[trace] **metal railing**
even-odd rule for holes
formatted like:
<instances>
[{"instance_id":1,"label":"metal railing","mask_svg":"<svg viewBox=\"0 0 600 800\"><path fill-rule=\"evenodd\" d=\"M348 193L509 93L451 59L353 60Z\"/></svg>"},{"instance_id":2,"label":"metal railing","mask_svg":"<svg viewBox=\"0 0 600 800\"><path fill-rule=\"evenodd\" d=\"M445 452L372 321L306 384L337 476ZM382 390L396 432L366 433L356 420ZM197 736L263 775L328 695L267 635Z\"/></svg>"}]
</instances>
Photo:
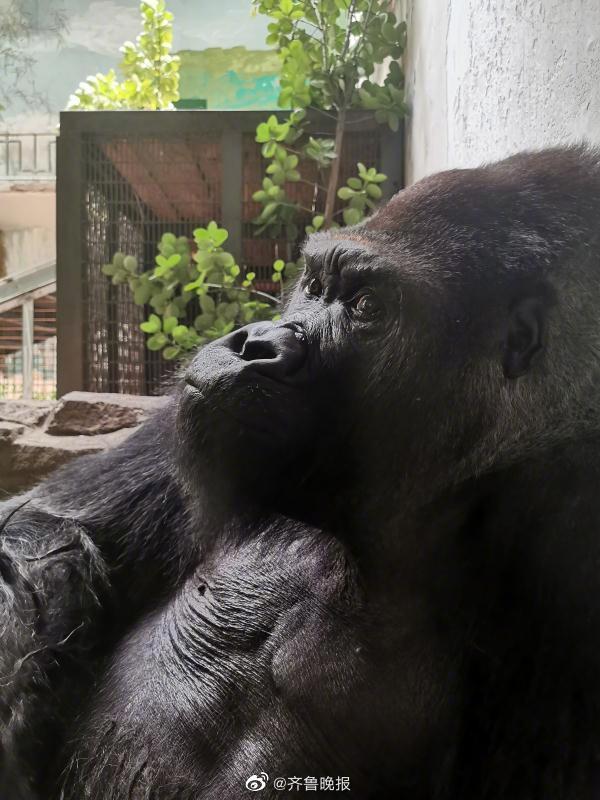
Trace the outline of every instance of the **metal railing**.
<instances>
[{"instance_id":1,"label":"metal railing","mask_svg":"<svg viewBox=\"0 0 600 800\"><path fill-rule=\"evenodd\" d=\"M0 280L0 333L2 333L6 323L11 324L9 313L21 310L19 326L13 318L11 328L20 328L20 343L16 339L13 333L0 337L0 351L13 350L19 354L20 370L20 393L23 399L32 399L35 393L34 371L37 342L55 336L56 330L36 330L35 302L56 292L56 265L54 262L41 265L32 270ZM0 364L0 389L5 377L2 362ZM48 387L43 387L47 394Z\"/></svg>"},{"instance_id":2,"label":"metal railing","mask_svg":"<svg viewBox=\"0 0 600 800\"><path fill-rule=\"evenodd\" d=\"M56 135L49 133L24 133L0 132L0 181L46 181L55 179L56 171Z\"/></svg>"}]
</instances>

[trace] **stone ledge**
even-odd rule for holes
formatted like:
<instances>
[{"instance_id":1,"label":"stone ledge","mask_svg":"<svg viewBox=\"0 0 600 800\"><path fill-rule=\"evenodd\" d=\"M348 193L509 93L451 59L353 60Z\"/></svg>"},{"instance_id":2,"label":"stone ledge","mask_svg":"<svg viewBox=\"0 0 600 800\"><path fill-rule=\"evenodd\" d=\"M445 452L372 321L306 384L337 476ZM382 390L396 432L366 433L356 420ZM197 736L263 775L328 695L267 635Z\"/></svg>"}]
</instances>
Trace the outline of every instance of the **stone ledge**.
<instances>
[{"instance_id":1,"label":"stone ledge","mask_svg":"<svg viewBox=\"0 0 600 800\"><path fill-rule=\"evenodd\" d=\"M71 392L63 397L58 403L49 418L45 429L46 433L55 436L72 436L77 435L94 436L136 426L154 412L165 405L166 397L151 397L102 393Z\"/></svg>"},{"instance_id":2,"label":"stone ledge","mask_svg":"<svg viewBox=\"0 0 600 800\"><path fill-rule=\"evenodd\" d=\"M2 400L0 403L0 421L21 423L27 426L34 426L42 423L55 406L55 402L51 401L28 401L22 400L18 401Z\"/></svg>"},{"instance_id":3,"label":"stone ledge","mask_svg":"<svg viewBox=\"0 0 600 800\"><path fill-rule=\"evenodd\" d=\"M121 443L147 418L168 403L168 398L98 393L72 392L57 401L0 401L0 490L10 493L26 490L59 467L82 455L105 451Z\"/></svg>"},{"instance_id":4,"label":"stone ledge","mask_svg":"<svg viewBox=\"0 0 600 800\"><path fill-rule=\"evenodd\" d=\"M56 436L37 430L27 432L14 441L12 457L12 473L33 473L46 474L78 456L104 451L120 443L132 433L131 428L93 436L80 435L76 436Z\"/></svg>"},{"instance_id":5,"label":"stone ledge","mask_svg":"<svg viewBox=\"0 0 600 800\"><path fill-rule=\"evenodd\" d=\"M8 421L0 421L0 443L10 443L12 442L25 431L25 426L16 422Z\"/></svg>"}]
</instances>

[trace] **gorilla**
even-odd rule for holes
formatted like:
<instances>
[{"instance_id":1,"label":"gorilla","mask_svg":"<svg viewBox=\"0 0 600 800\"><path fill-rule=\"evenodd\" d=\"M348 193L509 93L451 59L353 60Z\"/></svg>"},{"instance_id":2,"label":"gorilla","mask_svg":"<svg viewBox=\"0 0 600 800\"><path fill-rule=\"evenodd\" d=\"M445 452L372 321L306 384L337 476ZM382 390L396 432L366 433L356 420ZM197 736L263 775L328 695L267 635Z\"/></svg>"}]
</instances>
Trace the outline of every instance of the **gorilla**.
<instances>
[{"instance_id":1,"label":"gorilla","mask_svg":"<svg viewBox=\"0 0 600 800\"><path fill-rule=\"evenodd\" d=\"M277 323L253 323L199 350L187 365L165 409L114 451L83 458L2 507L0 543L0 795L3 800L238 800L255 791L272 800L308 790L323 798L339 790L361 800L592 800L600 794L600 152L580 146L518 155L482 168L438 173L401 192L362 225L311 235L304 247L305 268Z\"/></svg>"}]
</instances>

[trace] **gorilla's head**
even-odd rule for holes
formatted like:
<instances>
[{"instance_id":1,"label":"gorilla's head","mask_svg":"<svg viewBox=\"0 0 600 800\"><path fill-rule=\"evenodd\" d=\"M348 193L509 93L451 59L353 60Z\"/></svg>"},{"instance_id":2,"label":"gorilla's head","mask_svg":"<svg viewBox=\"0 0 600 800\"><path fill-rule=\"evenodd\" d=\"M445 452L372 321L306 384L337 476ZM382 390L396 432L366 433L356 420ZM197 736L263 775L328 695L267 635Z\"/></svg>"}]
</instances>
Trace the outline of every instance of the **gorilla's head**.
<instances>
[{"instance_id":1,"label":"gorilla's head","mask_svg":"<svg viewBox=\"0 0 600 800\"><path fill-rule=\"evenodd\" d=\"M361 226L313 235L304 246L305 269L289 298L280 322L249 325L200 350L189 366L180 407L180 442L187 476L201 474L200 484L232 497L259 496L283 508L295 502L319 519L338 508L372 496L394 508L400 500L414 499L513 458L585 423L597 398L597 365L599 272L590 243L597 238L597 157L581 148L517 156L490 167L441 173L400 193Z\"/></svg>"}]
</instances>

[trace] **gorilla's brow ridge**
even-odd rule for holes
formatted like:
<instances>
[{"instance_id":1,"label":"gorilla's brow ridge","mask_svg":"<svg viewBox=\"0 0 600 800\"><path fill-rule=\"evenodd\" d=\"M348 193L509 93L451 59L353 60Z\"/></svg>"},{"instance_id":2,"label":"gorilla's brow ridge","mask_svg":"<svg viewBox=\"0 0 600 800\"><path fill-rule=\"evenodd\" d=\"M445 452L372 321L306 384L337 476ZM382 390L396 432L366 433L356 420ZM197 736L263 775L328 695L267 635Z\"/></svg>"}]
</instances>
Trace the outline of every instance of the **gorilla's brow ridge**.
<instances>
[{"instance_id":1,"label":"gorilla's brow ridge","mask_svg":"<svg viewBox=\"0 0 600 800\"><path fill-rule=\"evenodd\" d=\"M312 249L310 239L305 248L306 262L309 268L323 270L329 274L339 275L341 271L349 267L353 267L359 262L371 262L376 258L377 254L362 247L357 246L356 242L345 240L328 240L326 246L322 248L322 242L317 241L317 245Z\"/></svg>"}]
</instances>

